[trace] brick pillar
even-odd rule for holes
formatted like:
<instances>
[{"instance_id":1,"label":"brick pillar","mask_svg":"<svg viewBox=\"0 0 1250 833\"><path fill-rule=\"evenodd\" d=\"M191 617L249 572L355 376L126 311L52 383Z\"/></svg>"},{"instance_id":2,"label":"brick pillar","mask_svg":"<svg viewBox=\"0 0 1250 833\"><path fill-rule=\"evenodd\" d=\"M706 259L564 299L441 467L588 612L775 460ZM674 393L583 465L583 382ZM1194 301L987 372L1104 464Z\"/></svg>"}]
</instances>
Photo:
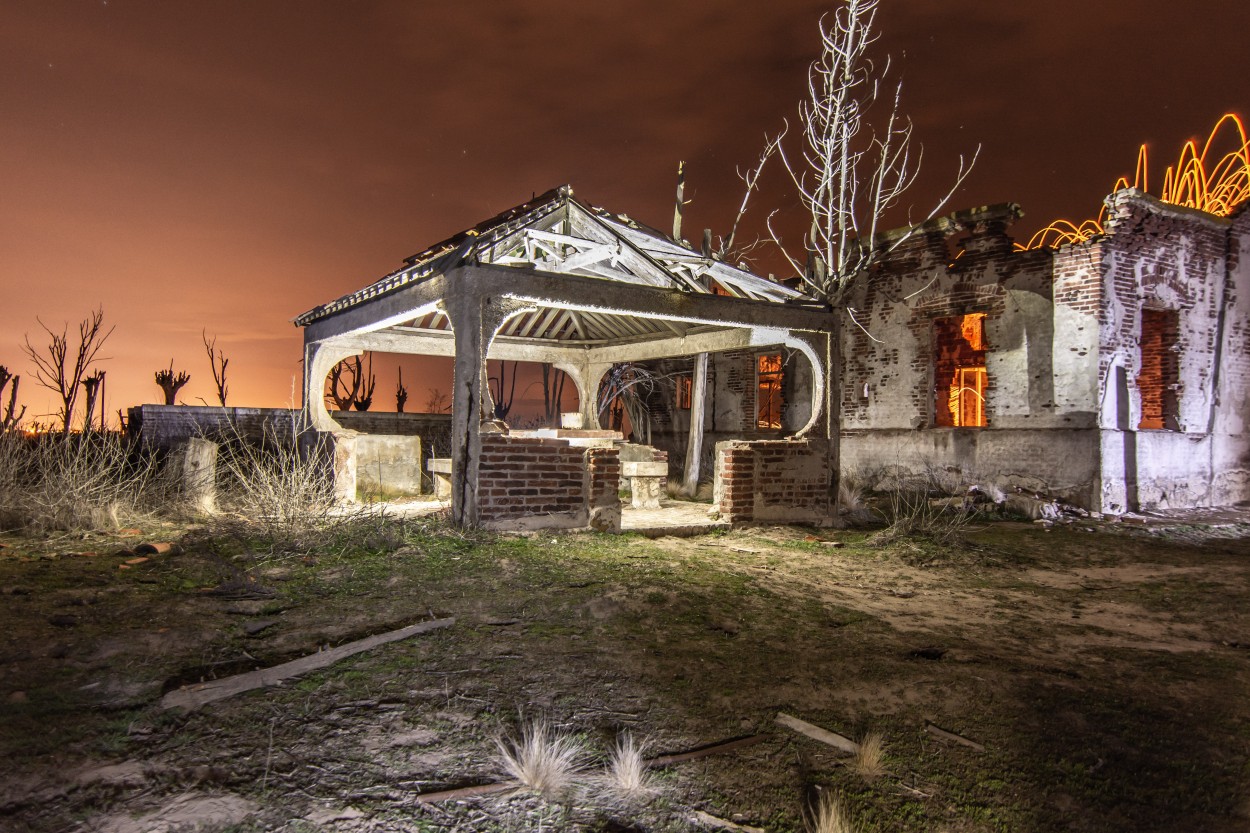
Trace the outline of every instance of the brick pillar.
<instances>
[{"instance_id":1,"label":"brick pillar","mask_svg":"<svg viewBox=\"0 0 1250 833\"><path fill-rule=\"evenodd\" d=\"M718 511L723 519L732 523L745 523L753 520L755 484L755 467L754 452L749 444L732 441L717 444L717 471L716 475Z\"/></svg>"},{"instance_id":2,"label":"brick pillar","mask_svg":"<svg viewBox=\"0 0 1250 833\"><path fill-rule=\"evenodd\" d=\"M599 531L619 531L621 527L621 504L619 495L620 469L619 451L614 447L596 447L587 449L584 456L586 463L588 484L586 491L590 527Z\"/></svg>"}]
</instances>

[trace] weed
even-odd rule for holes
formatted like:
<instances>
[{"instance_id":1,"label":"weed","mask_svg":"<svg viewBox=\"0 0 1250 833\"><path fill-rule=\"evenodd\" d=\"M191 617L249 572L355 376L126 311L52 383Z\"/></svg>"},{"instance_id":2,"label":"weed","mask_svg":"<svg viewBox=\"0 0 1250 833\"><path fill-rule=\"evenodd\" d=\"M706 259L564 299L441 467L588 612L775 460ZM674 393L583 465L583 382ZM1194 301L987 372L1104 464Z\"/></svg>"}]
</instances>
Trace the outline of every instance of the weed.
<instances>
[{"instance_id":1,"label":"weed","mask_svg":"<svg viewBox=\"0 0 1250 833\"><path fill-rule=\"evenodd\" d=\"M108 433L52 434L31 438L8 432L0 436L0 527L30 532L67 531L115 528L124 520L134 520L161 503L162 491L154 459L129 447L120 435Z\"/></svg>"},{"instance_id":2,"label":"weed","mask_svg":"<svg viewBox=\"0 0 1250 833\"><path fill-rule=\"evenodd\" d=\"M806 827L809 833L857 833L858 828L853 823L843 807L839 798L832 792L827 790L822 792L810 817L807 821Z\"/></svg>"},{"instance_id":3,"label":"weed","mask_svg":"<svg viewBox=\"0 0 1250 833\"><path fill-rule=\"evenodd\" d=\"M575 784L579 773L584 769L588 755L583 741L574 735L560 734L544 717L535 717L522 724L519 739L500 737L495 740L498 750L497 760L501 768L511 779L549 799L556 799L567 793Z\"/></svg>"},{"instance_id":4,"label":"weed","mask_svg":"<svg viewBox=\"0 0 1250 833\"><path fill-rule=\"evenodd\" d=\"M884 744L882 734L876 731L869 731L859 743L859 747L850 765L852 770L862 777L868 779L873 779L885 774L884 761Z\"/></svg>"},{"instance_id":5,"label":"weed","mask_svg":"<svg viewBox=\"0 0 1250 833\"><path fill-rule=\"evenodd\" d=\"M645 744L639 744L629 732L621 736L611 752L603 778L605 793L623 802L633 802L652 795L656 792L655 779L644 756Z\"/></svg>"}]
</instances>

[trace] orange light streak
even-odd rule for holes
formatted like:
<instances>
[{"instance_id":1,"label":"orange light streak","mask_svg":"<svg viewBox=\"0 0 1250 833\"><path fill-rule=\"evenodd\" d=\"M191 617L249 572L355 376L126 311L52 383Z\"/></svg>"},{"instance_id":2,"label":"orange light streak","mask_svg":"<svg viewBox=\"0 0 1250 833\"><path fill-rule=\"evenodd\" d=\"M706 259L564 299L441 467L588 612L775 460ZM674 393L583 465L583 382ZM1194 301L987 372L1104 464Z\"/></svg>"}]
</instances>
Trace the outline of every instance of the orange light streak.
<instances>
[{"instance_id":1,"label":"orange light streak","mask_svg":"<svg viewBox=\"0 0 1250 833\"><path fill-rule=\"evenodd\" d=\"M1244 123L1237 114L1227 113L1216 122L1200 152L1196 141L1191 139L1183 145L1177 164L1166 169L1159 199L1166 203L1195 209L1219 216L1227 216L1250 197L1250 143ZM1027 244L1016 244L1016 251L1056 247L1085 241L1104 232L1105 206L1097 218L1085 220L1078 225L1066 219L1057 220L1034 234ZM1148 148L1143 144L1139 149L1134 177L1131 187L1126 177L1119 177L1111 193L1130 187L1148 192ZM1221 156L1212 164L1214 145L1229 129L1235 133L1235 148Z\"/></svg>"}]
</instances>

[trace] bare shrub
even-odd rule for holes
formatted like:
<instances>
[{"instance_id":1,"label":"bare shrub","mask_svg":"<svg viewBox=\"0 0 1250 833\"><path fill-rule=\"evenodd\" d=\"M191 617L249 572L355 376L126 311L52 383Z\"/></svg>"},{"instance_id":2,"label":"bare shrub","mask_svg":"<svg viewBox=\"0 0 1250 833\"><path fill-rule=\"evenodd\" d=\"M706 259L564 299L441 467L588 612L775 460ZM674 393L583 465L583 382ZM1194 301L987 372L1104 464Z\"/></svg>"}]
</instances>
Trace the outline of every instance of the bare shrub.
<instances>
[{"instance_id":1,"label":"bare shrub","mask_svg":"<svg viewBox=\"0 0 1250 833\"><path fill-rule=\"evenodd\" d=\"M576 736L559 733L545 718L536 717L522 723L519 738L501 737L496 740L498 751L497 762L508 777L548 799L556 799L570 791L584 769L589 756L584 742Z\"/></svg>"},{"instance_id":2,"label":"bare shrub","mask_svg":"<svg viewBox=\"0 0 1250 833\"><path fill-rule=\"evenodd\" d=\"M952 545L960 542L975 514L975 510L959 485L948 472L931 470L919 481L910 481L898 477L888 495L888 527L870 538L870 544L881 545L908 538L924 538L941 545Z\"/></svg>"},{"instance_id":3,"label":"bare shrub","mask_svg":"<svg viewBox=\"0 0 1250 833\"><path fill-rule=\"evenodd\" d=\"M611 752L602 779L604 792L610 797L626 803L632 803L653 795L656 791L656 780L645 758L645 744L637 742L631 734L627 732L620 737Z\"/></svg>"},{"instance_id":4,"label":"bare shrub","mask_svg":"<svg viewBox=\"0 0 1250 833\"><path fill-rule=\"evenodd\" d=\"M844 808L839 798L832 792L827 790L822 792L810 817L805 825L809 833L856 833L860 829L852 821Z\"/></svg>"},{"instance_id":5,"label":"bare shrub","mask_svg":"<svg viewBox=\"0 0 1250 833\"><path fill-rule=\"evenodd\" d=\"M219 439L218 480L222 492L219 502L222 512L216 522L217 526L269 549L270 553L297 552L311 548L314 542L325 538L333 528L350 520L363 510L338 506L334 494L332 441L323 435L303 430L298 420L293 418L289 426L266 425L261 439L251 439L234 431Z\"/></svg>"},{"instance_id":6,"label":"bare shrub","mask_svg":"<svg viewBox=\"0 0 1250 833\"><path fill-rule=\"evenodd\" d=\"M859 775L867 779L871 779L879 777L885 773L884 760L884 741L881 732L870 731L860 740L857 751L850 764L851 769Z\"/></svg>"},{"instance_id":7,"label":"bare shrub","mask_svg":"<svg viewBox=\"0 0 1250 833\"><path fill-rule=\"evenodd\" d=\"M131 448L120 435L111 433L49 434L31 438L8 432L0 436L0 522L5 528L33 532L92 530L118 527L123 521L136 521L163 505L165 494L154 459Z\"/></svg>"}]
</instances>

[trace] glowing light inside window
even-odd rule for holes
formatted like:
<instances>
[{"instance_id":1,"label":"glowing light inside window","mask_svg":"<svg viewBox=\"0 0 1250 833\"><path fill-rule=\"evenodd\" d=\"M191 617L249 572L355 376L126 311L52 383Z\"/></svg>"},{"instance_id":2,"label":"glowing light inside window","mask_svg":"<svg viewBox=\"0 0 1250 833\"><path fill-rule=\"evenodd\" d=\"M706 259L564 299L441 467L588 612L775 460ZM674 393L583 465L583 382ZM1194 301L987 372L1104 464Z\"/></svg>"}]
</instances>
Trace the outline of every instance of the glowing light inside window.
<instances>
[{"instance_id":1,"label":"glowing light inside window","mask_svg":"<svg viewBox=\"0 0 1250 833\"><path fill-rule=\"evenodd\" d=\"M966 315L936 319L934 323L934 379L935 385L934 424L945 427L984 427L988 424L985 411L985 398L988 385L988 377L985 360L986 346L984 331L985 313L971 313Z\"/></svg>"},{"instance_id":2,"label":"glowing light inside window","mask_svg":"<svg viewBox=\"0 0 1250 833\"><path fill-rule=\"evenodd\" d=\"M766 354L757 357L757 429L781 429L782 382L783 378L781 354Z\"/></svg>"}]
</instances>

